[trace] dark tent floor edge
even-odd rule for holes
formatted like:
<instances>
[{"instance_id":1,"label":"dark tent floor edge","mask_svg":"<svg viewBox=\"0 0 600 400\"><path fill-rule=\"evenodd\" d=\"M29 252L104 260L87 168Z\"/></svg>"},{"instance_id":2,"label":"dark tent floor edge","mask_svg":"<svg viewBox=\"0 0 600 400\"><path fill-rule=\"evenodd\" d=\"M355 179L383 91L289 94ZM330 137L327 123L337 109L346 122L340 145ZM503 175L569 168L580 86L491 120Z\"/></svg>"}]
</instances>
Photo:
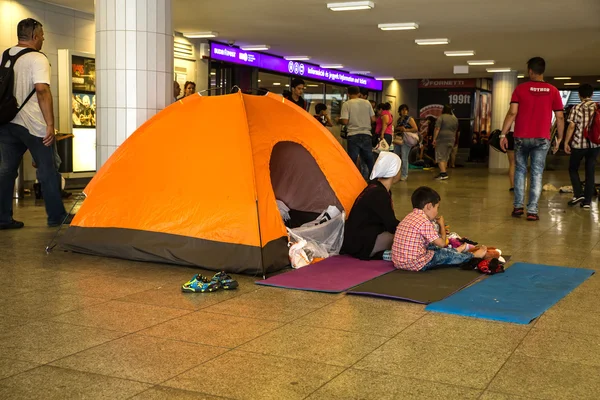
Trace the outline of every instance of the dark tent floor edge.
<instances>
[{"instance_id":1,"label":"dark tent floor edge","mask_svg":"<svg viewBox=\"0 0 600 400\"><path fill-rule=\"evenodd\" d=\"M149 262L173 264L187 266L193 266L214 271L224 271L232 273L259 275L278 271L289 265L287 237L282 237L267 243L264 247L227 243L178 235L121 228L94 228L73 226L68 229L60 240L61 248L75 252L99 256Z\"/></svg>"}]
</instances>

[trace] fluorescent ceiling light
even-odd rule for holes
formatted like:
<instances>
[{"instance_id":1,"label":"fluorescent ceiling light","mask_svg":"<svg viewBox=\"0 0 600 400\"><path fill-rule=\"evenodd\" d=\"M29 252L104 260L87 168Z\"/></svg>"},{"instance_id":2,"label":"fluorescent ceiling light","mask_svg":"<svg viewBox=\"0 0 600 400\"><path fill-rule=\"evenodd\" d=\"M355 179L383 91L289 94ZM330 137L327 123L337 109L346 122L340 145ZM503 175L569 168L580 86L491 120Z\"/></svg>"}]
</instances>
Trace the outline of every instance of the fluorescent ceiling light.
<instances>
[{"instance_id":1,"label":"fluorescent ceiling light","mask_svg":"<svg viewBox=\"0 0 600 400\"><path fill-rule=\"evenodd\" d=\"M210 72L211 77L212 76L215 76L216 74L216 72Z\"/></svg>"},{"instance_id":2,"label":"fluorescent ceiling light","mask_svg":"<svg viewBox=\"0 0 600 400\"><path fill-rule=\"evenodd\" d=\"M308 84L307 87L319 87L319 85L317 84Z\"/></svg>"},{"instance_id":3,"label":"fluorescent ceiling light","mask_svg":"<svg viewBox=\"0 0 600 400\"><path fill-rule=\"evenodd\" d=\"M345 11L362 10L373 9L375 5L373 1L353 1L355 2L332 3L327 3L327 8L333 11Z\"/></svg>"},{"instance_id":4,"label":"fluorescent ceiling light","mask_svg":"<svg viewBox=\"0 0 600 400\"><path fill-rule=\"evenodd\" d=\"M242 46L241 49L245 51L262 51L269 50L270 46L266 45L254 45L250 46Z\"/></svg>"},{"instance_id":5,"label":"fluorescent ceiling light","mask_svg":"<svg viewBox=\"0 0 600 400\"><path fill-rule=\"evenodd\" d=\"M367 75L371 73L371 71L350 71L351 74L362 75Z\"/></svg>"},{"instance_id":6,"label":"fluorescent ceiling light","mask_svg":"<svg viewBox=\"0 0 600 400\"><path fill-rule=\"evenodd\" d=\"M393 77L377 77L374 79L381 81L385 81L392 80L396 79Z\"/></svg>"},{"instance_id":7,"label":"fluorescent ceiling light","mask_svg":"<svg viewBox=\"0 0 600 400\"><path fill-rule=\"evenodd\" d=\"M191 32L189 33L183 33L183 35L187 38L213 38L218 36L218 32Z\"/></svg>"},{"instance_id":8,"label":"fluorescent ceiling light","mask_svg":"<svg viewBox=\"0 0 600 400\"><path fill-rule=\"evenodd\" d=\"M569 83L564 83L565 86L579 86L580 84L581 83L571 82L567 82Z\"/></svg>"},{"instance_id":9,"label":"fluorescent ceiling light","mask_svg":"<svg viewBox=\"0 0 600 400\"><path fill-rule=\"evenodd\" d=\"M510 68L487 68L486 71L490 73L499 73L506 72L510 72L513 70Z\"/></svg>"},{"instance_id":10,"label":"fluorescent ceiling light","mask_svg":"<svg viewBox=\"0 0 600 400\"><path fill-rule=\"evenodd\" d=\"M417 39L416 38L415 43L419 45L445 45L450 43L450 40L446 38L440 38L438 39Z\"/></svg>"},{"instance_id":11,"label":"fluorescent ceiling light","mask_svg":"<svg viewBox=\"0 0 600 400\"><path fill-rule=\"evenodd\" d=\"M525 75L524 74L520 74L516 77L519 79L521 79L525 78Z\"/></svg>"},{"instance_id":12,"label":"fluorescent ceiling light","mask_svg":"<svg viewBox=\"0 0 600 400\"><path fill-rule=\"evenodd\" d=\"M278 82L274 82L273 85L275 86L279 86L282 84Z\"/></svg>"},{"instance_id":13,"label":"fluorescent ceiling light","mask_svg":"<svg viewBox=\"0 0 600 400\"><path fill-rule=\"evenodd\" d=\"M451 57L454 56L471 56L475 55L475 51L471 50L466 50L464 51L445 51L444 54Z\"/></svg>"},{"instance_id":14,"label":"fluorescent ceiling light","mask_svg":"<svg viewBox=\"0 0 600 400\"><path fill-rule=\"evenodd\" d=\"M285 60L292 61L306 61L310 60L310 57L308 56L288 56L283 58L287 59Z\"/></svg>"},{"instance_id":15,"label":"fluorescent ceiling light","mask_svg":"<svg viewBox=\"0 0 600 400\"><path fill-rule=\"evenodd\" d=\"M289 87L291 85L287 84L286 83L285 87Z\"/></svg>"},{"instance_id":16,"label":"fluorescent ceiling light","mask_svg":"<svg viewBox=\"0 0 600 400\"><path fill-rule=\"evenodd\" d=\"M487 65L494 65L496 61L492 60L473 60L471 61L467 61L468 65L474 66Z\"/></svg>"},{"instance_id":17,"label":"fluorescent ceiling light","mask_svg":"<svg viewBox=\"0 0 600 400\"><path fill-rule=\"evenodd\" d=\"M554 80L570 80L573 78L569 77L554 77Z\"/></svg>"},{"instance_id":18,"label":"fluorescent ceiling light","mask_svg":"<svg viewBox=\"0 0 600 400\"><path fill-rule=\"evenodd\" d=\"M411 30L418 29L419 25L417 23L411 22L409 23L390 23L378 24L378 28L385 31L400 30Z\"/></svg>"},{"instance_id":19,"label":"fluorescent ceiling light","mask_svg":"<svg viewBox=\"0 0 600 400\"><path fill-rule=\"evenodd\" d=\"M344 67L343 65L339 64L334 64L330 65L320 65L321 68L330 69L340 69Z\"/></svg>"}]
</instances>

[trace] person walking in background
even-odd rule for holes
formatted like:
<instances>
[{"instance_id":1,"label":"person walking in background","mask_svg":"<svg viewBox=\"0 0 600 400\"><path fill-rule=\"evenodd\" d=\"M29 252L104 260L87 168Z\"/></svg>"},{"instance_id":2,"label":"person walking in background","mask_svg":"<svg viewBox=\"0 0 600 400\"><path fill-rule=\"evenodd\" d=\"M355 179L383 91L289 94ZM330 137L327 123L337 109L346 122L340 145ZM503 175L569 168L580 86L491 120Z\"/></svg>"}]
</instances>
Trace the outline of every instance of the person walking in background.
<instances>
[{"instance_id":1,"label":"person walking in background","mask_svg":"<svg viewBox=\"0 0 600 400\"><path fill-rule=\"evenodd\" d=\"M18 44L4 52L1 65L6 65L7 58L12 58L14 75L14 92L17 104L23 106L12 121L0 126L0 229L16 229L24 227L24 223L13 219L12 203L15 182L24 152L29 150L37 166L44 196L48 227L60 226L63 222L69 225L74 215L67 215L61 197L60 176L56 168L53 145L55 140L54 117L52 95L50 88L50 65L45 55L40 52L44 41L44 31L41 23L30 17L19 22L17 28Z\"/></svg>"},{"instance_id":2,"label":"person walking in background","mask_svg":"<svg viewBox=\"0 0 600 400\"><path fill-rule=\"evenodd\" d=\"M600 146L591 142L584 134L584 129L589 127L597 108L597 104L591 100L593 93L593 88L590 84L585 84L580 86L578 91L581 102L571 109L568 119L569 124L566 135L564 148L566 153L570 154L569 173L574 195L571 201L567 202L570 207L580 203L582 208L587 209L591 209L591 203L595 190L595 171L596 161L600 153ZM585 159L585 192L583 189L581 180L579 174L579 167L583 159Z\"/></svg>"},{"instance_id":3,"label":"person walking in background","mask_svg":"<svg viewBox=\"0 0 600 400\"><path fill-rule=\"evenodd\" d=\"M181 93L181 89L180 84L176 81L174 81L174 93L173 102L176 102Z\"/></svg>"},{"instance_id":4,"label":"person walking in background","mask_svg":"<svg viewBox=\"0 0 600 400\"><path fill-rule=\"evenodd\" d=\"M378 140L385 140L389 146L392 144L393 126L393 117L390 111L391 109L391 103L382 103L377 106L376 110L377 118L375 131Z\"/></svg>"},{"instance_id":5,"label":"person walking in background","mask_svg":"<svg viewBox=\"0 0 600 400\"><path fill-rule=\"evenodd\" d=\"M328 106L323 103L320 103L316 104L315 109L316 114L313 116L325 127L332 127L333 125L332 121L327 111L327 107Z\"/></svg>"},{"instance_id":6,"label":"person walking in background","mask_svg":"<svg viewBox=\"0 0 600 400\"><path fill-rule=\"evenodd\" d=\"M196 93L196 85L194 82L190 81L186 81L184 85L184 96L182 97L187 97Z\"/></svg>"},{"instance_id":7,"label":"person walking in background","mask_svg":"<svg viewBox=\"0 0 600 400\"><path fill-rule=\"evenodd\" d=\"M436 122L433 140L433 146L435 147L436 159L441 173L435 178L439 180L444 180L448 179L447 170L447 164L454 146L455 136L459 126L458 119L454 116L450 105L445 105L443 108L442 115L438 118Z\"/></svg>"},{"instance_id":8,"label":"person walking in background","mask_svg":"<svg viewBox=\"0 0 600 400\"><path fill-rule=\"evenodd\" d=\"M305 81L299 78L293 78L291 85L291 90L290 94L286 96L284 95L285 98L298 106L306 111L306 102L302 96L304 92L305 88Z\"/></svg>"},{"instance_id":9,"label":"person walking in background","mask_svg":"<svg viewBox=\"0 0 600 400\"><path fill-rule=\"evenodd\" d=\"M347 126L347 151L352 161L356 166L359 155L366 165L368 169L360 172L367 182L373 169L374 159L372 150L371 133L371 123L376 121L375 113L370 103L366 100L359 98L360 92L358 87L348 87L349 100L342 105L340 119L340 123Z\"/></svg>"},{"instance_id":10,"label":"person walking in background","mask_svg":"<svg viewBox=\"0 0 600 400\"><path fill-rule=\"evenodd\" d=\"M403 103L398 109L399 117L395 132L397 136L394 142L394 152L402 159L401 181L406 181L407 179L409 167L409 155L412 148L419 143L418 128L414 119L409 116L409 106Z\"/></svg>"},{"instance_id":11,"label":"person walking in background","mask_svg":"<svg viewBox=\"0 0 600 400\"><path fill-rule=\"evenodd\" d=\"M527 221L539 221L538 204L542 189L542 180L547 154L550 148L550 137L552 122L551 113L555 112L558 128L557 139L553 148L553 153L557 152L561 143L564 130L564 118L562 98L557 88L543 80L546 64L544 58L536 57L529 60L527 64L529 81L518 85L513 93L509 110L505 118L501 135L501 147L505 152L508 148L508 140L506 136L510 129L513 122L515 123L514 135L515 145L515 176L513 217L521 217L524 213L525 187L528 163L531 158L531 173L529 199L527 206Z\"/></svg>"},{"instance_id":12,"label":"person walking in background","mask_svg":"<svg viewBox=\"0 0 600 400\"><path fill-rule=\"evenodd\" d=\"M510 186L509 191L514 192L515 167L514 141L514 123L513 123L510 130L506 135L507 143L507 148L506 153L508 158L509 164L508 177L509 175Z\"/></svg>"}]
</instances>

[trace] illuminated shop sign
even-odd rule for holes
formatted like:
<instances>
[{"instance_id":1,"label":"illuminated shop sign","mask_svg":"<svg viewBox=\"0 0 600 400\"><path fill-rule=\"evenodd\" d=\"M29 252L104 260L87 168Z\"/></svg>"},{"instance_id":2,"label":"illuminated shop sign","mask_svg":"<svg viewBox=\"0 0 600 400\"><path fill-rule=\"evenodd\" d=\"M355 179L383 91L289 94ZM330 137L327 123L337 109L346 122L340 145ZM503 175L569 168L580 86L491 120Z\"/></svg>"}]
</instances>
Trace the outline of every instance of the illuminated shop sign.
<instances>
[{"instance_id":1,"label":"illuminated shop sign","mask_svg":"<svg viewBox=\"0 0 600 400\"><path fill-rule=\"evenodd\" d=\"M309 79L314 79L339 84L362 87L374 90L382 90L382 82L375 80L375 79L334 70L325 69L315 65L296 61L289 61L282 58L264 54L247 51L216 43L211 43L211 58L217 60L233 63L251 66L275 72L300 76Z\"/></svg>"}]
</instances>

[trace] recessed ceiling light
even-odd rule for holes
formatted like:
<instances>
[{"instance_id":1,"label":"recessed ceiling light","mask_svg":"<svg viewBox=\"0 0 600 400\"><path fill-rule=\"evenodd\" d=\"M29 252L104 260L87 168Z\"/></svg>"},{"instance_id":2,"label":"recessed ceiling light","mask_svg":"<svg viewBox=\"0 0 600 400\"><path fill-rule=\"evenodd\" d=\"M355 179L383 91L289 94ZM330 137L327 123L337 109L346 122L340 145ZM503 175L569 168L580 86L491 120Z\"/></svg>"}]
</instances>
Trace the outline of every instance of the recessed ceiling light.
<instances>
[{"instance_id":1,"label":"recessed ceiling light","mask_svg":"<svg viewBox=\"0 0 600 400\"><path fill-rule=\"evenodd\" d=\"M579 86L580 84L581 83L571 82L567 82L569 83L564 83L565 86Z\"/></svg>"},{"instance_id":2,"label":"recessed ceiling light","mask_svg":"<svg viewBox=\"0 0 600 400\"><path fill-rule=\"evenodd\" d=\"M400 30L413 30L418 29L419 25L417 23L411 22L409 23L388 23L378 24L378 28L385 31Z\"/></svg>"},{"instance_id":3,"label":"recessed ceiling light","mask_svg":"<svg viewBox=\"0 0 600 400\"><path fill-rule=\"evenodd\" d=\"M283 58L287 59L285 60L292 61L306 61L310 60L310 57L308 56L288 56Z\"/></svg>"},{"instance_id":4,"label":"recessed ceiling light","mask_svg":"<svg viewBox=\"0 0 600 400\"><path fill-rule=\"evenodd\" d=\"M499 73L506 72L510 72L513 70L510 68L487 68L486 71L490 73Z\"/></svg>"},{"instance_id":5,"label":"recessed ceiling light","mask_svg":"<svg viewBox=\"0 0 600 400\"><path fill-rule=\"evenodd\" d=\"M273 85L275 86L279 86L282 84L278 82L274 82Z\"/></svg>"},{"instance_id":6,"label":"recessed ceiling light","mask_svg":"<svg viewBox=\"0 0 600 400\"><path fill-rule=\"evenodd\" d=\"M496 61L492 60L473 60L471 61L467 61L468 64L472 66L489 65L494 65Z\"/></svg>"},{"instance_id":7,"label":"recessed ceiling light","mask_svg":"<svg viewBox=\"0 0 600 400\"><path fill-rule=\"evenodd\" d=\"M445 51L444 54L451 57L454 56L454 57L459 56L471 56L475 55L475 51L470 50L466 50L464 51Z\"/></svg>"},{"instance_id":8,"label":"recessed ceiling light","mask_svg":"<svg viewBox=\"0 0 600 400\"><path fill-rule=\"evenodd\" d=\"M570 80L573 78L569 77L554 77L554 80Z\"/></svg>"},{"instance_id":9,"label":"recessed ceiling light","mask_svg":"<svg viewBox=\"0 0 600 400\"><path fill-rule=\"evenodd\" d=\"M249 46L242 46L241 49L245 51L262 51L269 50L270 46L266 45L253 45Z\"/></svg>"},{"instance_id":10,"label":"recessed ceiling light","mask_svg":"<svg viewBox=\"0 0 600 400\"><path fill-rule=\"evenodd\" d=\"M213 38L218 36L218 32L191 32L189 33L183 33L183 35L187 38Z\"/></svg>"},{"instance_id":11,"label":"recessed ceiling light","mask_svg":"<svg viewBox=\"0 0 600 400\"><path fill-rule=\"evenodd\" d=\"M355 2L327 3L327 8L333 11L345 11L362 10L373 9L375 5L373 1L353 1Z\"/></svg>"},{"instance_id":12,"label":"recessed ceiling light","mask_svg":"<svg viewBox=\"0 0 600 400\"><path fill-rule=\"evenodd\" d=\"M287 84L286 83L285 87L289 87L291 85Z\"/></svg>"},{"instance_id":13,"label":"recessed ceiling light","mask_svg":"<svg viewBox=\"0 0 600 400\"><path fill-rule=\"evenodd\" d=\"M520 74L516 77L519 79L521 79L525 78L525 75L524 74Z\"/></svg>"},{"instance_id":14,"label":"recessed ceiling light","mask_svg":"<svg viewBox=\"0 0 600 400\"><path fill-rule=\"evenodd\" d=\"M258 82L260 83L261 81L259 78Z\"/></svg>"},{"instance_id":15,"label":"recessed ceiling light","mask_svg":"<svg viewBox=\"0 0 600 400\"><path fill-rule=\"evenodd\" d=\"M417 39L416 38L415 43L419 45L445 45L450 43L450 40L446 38L440 38L438 39Z\"/></svg>"},{"instance_id":16,"label":"recessed ceiling light","mask_svg":"<svg viewBox=\"0 0 600 400\"><path fill-rule=\"evenodd\" d=\"M339 64L333 64L329 65L320 65L321 68L330 69L340 69L344 67L343 65Z\"/></svg>"},{"instance_id":17,"label":"recessed ceiling light","mask_svg":"<svg viewBox=\"0 0 600 400\"><path fill-rule=\"evenodd\" d=\"M385 81L392 80L396 79L393 77L377 77L374 79L381 81Z\"/></svg>"}]
</instances>

